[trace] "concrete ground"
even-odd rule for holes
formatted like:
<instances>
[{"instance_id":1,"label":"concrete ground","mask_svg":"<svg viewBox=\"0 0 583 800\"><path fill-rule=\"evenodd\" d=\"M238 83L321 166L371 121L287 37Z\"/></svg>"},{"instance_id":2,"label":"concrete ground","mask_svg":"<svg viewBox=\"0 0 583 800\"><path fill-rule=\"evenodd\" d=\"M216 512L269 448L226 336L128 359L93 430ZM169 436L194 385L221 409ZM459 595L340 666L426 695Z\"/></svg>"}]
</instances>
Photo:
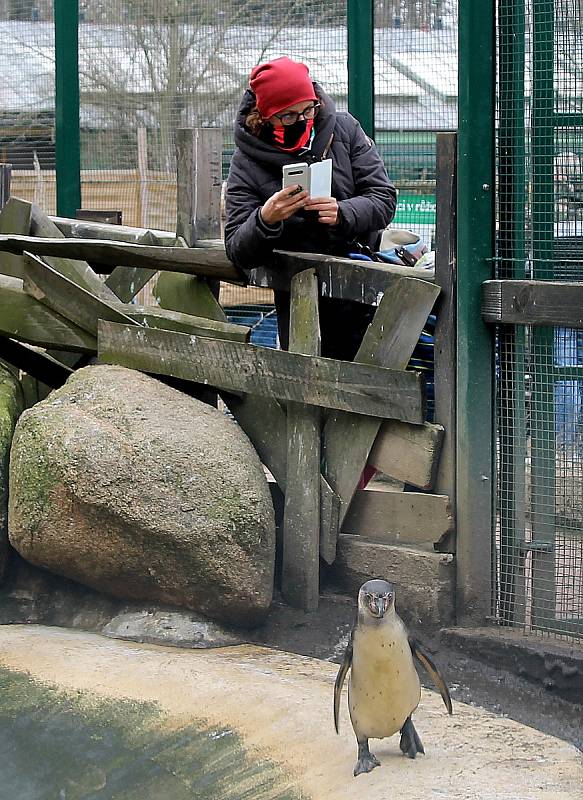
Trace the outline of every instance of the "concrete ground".
<instances>
[{"instance_id":1,"label":"concrete ground","mask_svg":"<svg viewBox=\"0 0 583 800\"><path fill-rule=\"evenodd\" d=\"M573 800L583 794L582 754L569 744L504 717L455 701L453 717L448 717L438 695L425 689L414 721L428 753L412 761L400 755L397 737L370 744L383 765L368 775L352 778L356 748L345 703L342 710L340 737L333 732L332 694L337 665L252 645L193 651L111 640L90 633L37 626L0 626L0 800L154 800L212 799L217 800L308 800L402 800L426 798L465 800Z\"/></svg>"}]
</instances>

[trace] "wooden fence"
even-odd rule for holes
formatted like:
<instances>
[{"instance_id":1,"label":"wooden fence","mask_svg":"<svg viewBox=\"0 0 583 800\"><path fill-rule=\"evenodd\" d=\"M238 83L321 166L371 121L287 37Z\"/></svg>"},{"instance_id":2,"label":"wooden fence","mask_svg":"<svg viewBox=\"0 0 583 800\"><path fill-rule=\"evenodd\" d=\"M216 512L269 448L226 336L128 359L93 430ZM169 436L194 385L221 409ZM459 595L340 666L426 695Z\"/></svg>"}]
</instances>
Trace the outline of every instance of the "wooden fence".
<instances>
[{"instance_id":1,"label":"wooden fence","mask_svg":"<svg viewBox=\"0 0 583 800\"><path fill-rule=\"evenodd\" d=\"M444 562L439 553L455 552L454 521L452 512L454 427L444 429L440 418L453 426L451 394L455 379L452 360L453 252L448 244L452 217L443 218L438 234L444 242L436 271L444 276L440 288L432 271L354 261L315 254L275 253L273 269L257 268L247 279L263 289L286 288L291 291L289 353L249 345L247 328L229 323L205 280L216 279L240 285L246 278L227 259L221 241L198 238L200 230L211 235L219 230L217 216L201 215L203 193L220 192L220 181L209 178L208 165L217 162L204 156L204 135L187 131L179 138L184 150L180 152L178 236L146 229L51 218L29 202L12 198L0 214L0 308L0 357L52 387L61 385L79 361L78 353L97 354L101 360L216 388L254 445L262 461L284 493L282 590L289 603L310 610L318 604L320 559L332 565L342 541L356 537L379 545L411 550L441 574ZM377 308L353 363L319 357L318 297L345 298ZM441 291L443 312L436 340L436 383L443 381L446 391L437 393L436 425L425 422L424 379L405 367ZM379 468L393 480L393 491L357 488L366 464ZM130 301L156 273L157 307L140 307ZM454 574L449 569L447 583L451 606ZM446 454L441 469L436 468L443 446ZM443 191L452 192L451 174ZM402 491L405 483L422 491ZM108 274L104 283L96 273ZM431 493L439 485L448 490Z\"/></svg>"}]
</instances>

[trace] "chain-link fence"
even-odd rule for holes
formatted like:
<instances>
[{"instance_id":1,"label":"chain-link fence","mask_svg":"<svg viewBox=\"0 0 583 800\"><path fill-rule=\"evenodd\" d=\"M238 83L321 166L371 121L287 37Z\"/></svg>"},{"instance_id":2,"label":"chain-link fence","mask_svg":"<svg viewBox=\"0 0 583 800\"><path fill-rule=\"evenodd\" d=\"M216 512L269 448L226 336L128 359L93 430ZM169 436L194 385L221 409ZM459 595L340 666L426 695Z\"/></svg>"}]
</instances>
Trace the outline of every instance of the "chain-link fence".
<instances>
[{"instance_id":1,"label":"chain-link fence","mask_svg":"<svg viewBox=\"0 0 583 800\"><path fill-rule=\"evenodd\" d=\"M503 623L574 638L583 636L583 331L563 327L501 326L498 337L497 370L498 479L496 616ZM497 157L498 161L498 274L500 278L583 281L583 3L579 0L499 0Z\"/></svg>"}]
</instances>

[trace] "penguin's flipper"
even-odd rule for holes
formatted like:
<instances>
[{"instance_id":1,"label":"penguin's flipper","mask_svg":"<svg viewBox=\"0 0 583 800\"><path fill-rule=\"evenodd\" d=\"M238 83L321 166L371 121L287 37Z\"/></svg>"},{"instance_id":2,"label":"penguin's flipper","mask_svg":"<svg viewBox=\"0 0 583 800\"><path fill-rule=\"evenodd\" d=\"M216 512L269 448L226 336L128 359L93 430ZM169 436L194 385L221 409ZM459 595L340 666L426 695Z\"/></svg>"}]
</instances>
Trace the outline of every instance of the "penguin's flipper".
<instances>
[{"instance_id":1,"label":"penguin's flipper","mask_svg":"<svg viewBox=\"0 0 583 800\"><path fill-rule=\"evenodd\" d=\"M438 669L429 656L420 645L413 637L409 637L409 642L412 653L414 657L423 667L429 674L440 693L444 703L450 715L453 713L452 708L452 704L448 688L443 678Z\"/></svg>"},{"instance_id":2,"label":"penguin's flipper","mask_svg":"<svg viewBox=\"0 0 583 800\"><path fill-rule=\"evenodd\" d=\"M334 722L337 735L339 732L339 714L341 693L345 678L352 664L353 648L353 632L351 632L344 655L343 661L337 674L334 690Z\"/></svg>"}]
</instances>

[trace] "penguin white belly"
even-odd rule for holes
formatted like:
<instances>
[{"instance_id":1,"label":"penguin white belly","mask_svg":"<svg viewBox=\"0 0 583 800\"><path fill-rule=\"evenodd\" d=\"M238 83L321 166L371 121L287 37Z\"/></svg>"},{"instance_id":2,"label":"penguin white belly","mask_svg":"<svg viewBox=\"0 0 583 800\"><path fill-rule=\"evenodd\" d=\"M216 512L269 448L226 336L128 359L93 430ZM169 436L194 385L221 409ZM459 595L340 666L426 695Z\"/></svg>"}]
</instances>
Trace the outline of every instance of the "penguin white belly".
<instances>
[{"instance_id":1,"label":"penguin white belly","mask_svg":"<svg viewBox=\"0 0 583 800\"><path fill-rule=\"evenodd\" d=\"M349 708L352 725L357 736L369 738L382 738L390 736L400 730L408 716L416 709L420 699L420 681L414 665L406 631L401 621L397 619L355 631L353 646L353 657L349 683Z\"/></svg>"}]
</instances>

